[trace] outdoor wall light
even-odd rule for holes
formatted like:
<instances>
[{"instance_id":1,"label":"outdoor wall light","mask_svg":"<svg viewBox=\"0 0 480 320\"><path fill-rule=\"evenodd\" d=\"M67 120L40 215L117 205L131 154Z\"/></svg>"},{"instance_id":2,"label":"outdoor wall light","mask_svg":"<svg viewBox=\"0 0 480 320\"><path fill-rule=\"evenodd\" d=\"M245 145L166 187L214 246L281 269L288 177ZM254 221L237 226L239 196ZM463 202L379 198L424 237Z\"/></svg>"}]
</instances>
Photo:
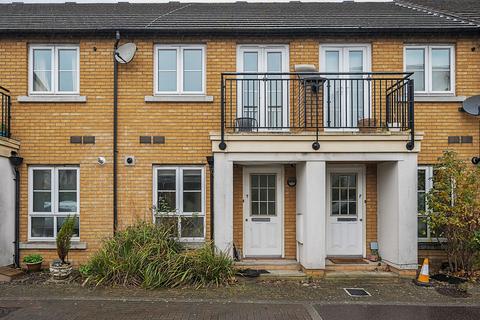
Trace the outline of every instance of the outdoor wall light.
<instances>
[{"instance_id":1,"label":"outdoor wall light","mask_svg":"<svg viewBox=\"0 0 480 320\"><path fill-rule=\"evenodd\" d=\"M296 177L289 177L287 180L287 185L290 187L295 187L297 182Z\"/></svg>"},{"instance_id":2,"label":"outdoor wall light","mask_svg":"<svg viewBox=\"0 0 480 320\"><path fill-rule=\"evenodd\" d=\"M104 165L106 162L106 158L101 156L97 158L97 163L100 165Z\"/></svg>"}]
</instances>

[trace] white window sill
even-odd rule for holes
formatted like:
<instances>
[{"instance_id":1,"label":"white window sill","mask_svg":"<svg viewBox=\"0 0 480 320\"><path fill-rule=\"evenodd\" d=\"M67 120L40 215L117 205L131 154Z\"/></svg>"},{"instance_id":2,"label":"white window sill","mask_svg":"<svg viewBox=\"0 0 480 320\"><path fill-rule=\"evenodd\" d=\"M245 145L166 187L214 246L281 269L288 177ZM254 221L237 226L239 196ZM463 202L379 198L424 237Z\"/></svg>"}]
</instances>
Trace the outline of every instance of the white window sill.
<instances>
[{"instance_id":1,"label":"white window sill","mask_svg":"<svg viewBox=\"0 0 480 320\"><path fill-rule=\"evenodd\" d=\"M145 102L195 102L206 103L213 102L213 96L201 95L160 95L156 96L145 96Z\"/></svg>"},{"instance_id":2,"label":"white window sill","mask_svg":"<svg viewBox=\"0 0 480 320\"><path fill-rule=\"evenodd\" d=\"M34 249L38 250L45 249L56 249L56 242L54 241L30 241L26 242L20 242L19 247L21 249ZM86 242L72 241L71 244L71 249L74 250L83 250L87 249L87 245Z\"/></svg>"},{"instance_id":3,"label":"white window sill","mask_svg":"<svg viewBox=\"0 0 480 320\"><path fill-rule=\"evenodd\" d=\"M462 102L467 98L464 96L444 95L415 95L414 101L417 102L447 102L445 103L452 102Z\"/></svg>"},{"instance_id":4,"label":"white window sill","mask_svg":"<svg viewBox=\"0 0 480 320\"><path fill-rule=\"evenodd\" d=\"M33 95L29 96L18 96L16 100L20 103L85 103L87 100L86 96L70 95Z\"/></svg>"}]
</instances>

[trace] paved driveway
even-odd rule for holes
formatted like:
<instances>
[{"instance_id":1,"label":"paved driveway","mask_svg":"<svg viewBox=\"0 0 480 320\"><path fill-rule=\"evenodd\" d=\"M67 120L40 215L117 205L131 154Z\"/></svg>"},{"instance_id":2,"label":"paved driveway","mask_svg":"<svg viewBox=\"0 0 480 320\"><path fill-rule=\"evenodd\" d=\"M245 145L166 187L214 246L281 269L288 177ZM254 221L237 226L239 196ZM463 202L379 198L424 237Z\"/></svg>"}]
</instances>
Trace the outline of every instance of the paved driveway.
<instances>
[{"instance_id":1,"label":"paved driveway","mask_svg":"<svg viewBox=\"0 0 480 320\"><path fill-rule=\"evenodd\" d=\"M58 319L73 320L79 319L147 320L151 319L180 320L192 319L201 320L217 320L226 319L249 320L298 320L374 320L378 319L399 320L480 320L480 307L454 306L395 305L355 304L328 304L273 302L263 302L259 301L247 302L209 301L160 301L144 300L130 301L118 299L49 299L41 296L39 300L27 299L0 299L0 320L7 320L45 320Z\"/></svg>"}]
</instances>

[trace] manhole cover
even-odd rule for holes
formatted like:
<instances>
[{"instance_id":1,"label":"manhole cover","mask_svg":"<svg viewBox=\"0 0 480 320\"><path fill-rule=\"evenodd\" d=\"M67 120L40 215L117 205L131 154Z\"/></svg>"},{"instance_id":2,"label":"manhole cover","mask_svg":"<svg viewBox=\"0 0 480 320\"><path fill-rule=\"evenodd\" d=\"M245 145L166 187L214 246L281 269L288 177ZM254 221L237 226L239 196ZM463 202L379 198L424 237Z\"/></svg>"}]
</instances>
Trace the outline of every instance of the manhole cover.
<instances>
[{"instance_id":1,"label":"manhole cover","mask_svg":"<svg viewBox=\"0 0 480 320\"><path fill-rule=\"evenodd\" d=\"M349 296L356 297L371 296L369 292L362 288L344 288L345 291Z\"/></svg>"},{"instance_id":2,"label":"manhole cover","mask_svg":"<svg viewBox=\"0 0 480 320\"><path fill-rule=\"evenodd\" d=\"M14 308L0 307L0 318L2 318L15 311L20 308Z\"/></svg>"}]
</instances>

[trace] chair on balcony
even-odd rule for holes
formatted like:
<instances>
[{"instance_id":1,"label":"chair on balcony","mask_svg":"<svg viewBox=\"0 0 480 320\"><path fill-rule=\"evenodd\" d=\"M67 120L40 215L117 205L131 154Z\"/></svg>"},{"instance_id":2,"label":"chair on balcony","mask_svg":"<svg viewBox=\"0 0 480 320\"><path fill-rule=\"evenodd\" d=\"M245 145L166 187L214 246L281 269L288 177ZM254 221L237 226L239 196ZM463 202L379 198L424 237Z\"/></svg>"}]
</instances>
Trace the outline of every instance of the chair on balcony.
<instances>
[{"instance_id":1,"label":"chair on balcony","mask_svg":"<svg viewBox=\"0 0 480 320\"><path fill-rule=\"evenodd\" d=\"M248 132L257 131L258 133L258 123L257 119L249 117L240 117L235 119L235 127L238 132Z\"/></svg>"}]
</instances>

